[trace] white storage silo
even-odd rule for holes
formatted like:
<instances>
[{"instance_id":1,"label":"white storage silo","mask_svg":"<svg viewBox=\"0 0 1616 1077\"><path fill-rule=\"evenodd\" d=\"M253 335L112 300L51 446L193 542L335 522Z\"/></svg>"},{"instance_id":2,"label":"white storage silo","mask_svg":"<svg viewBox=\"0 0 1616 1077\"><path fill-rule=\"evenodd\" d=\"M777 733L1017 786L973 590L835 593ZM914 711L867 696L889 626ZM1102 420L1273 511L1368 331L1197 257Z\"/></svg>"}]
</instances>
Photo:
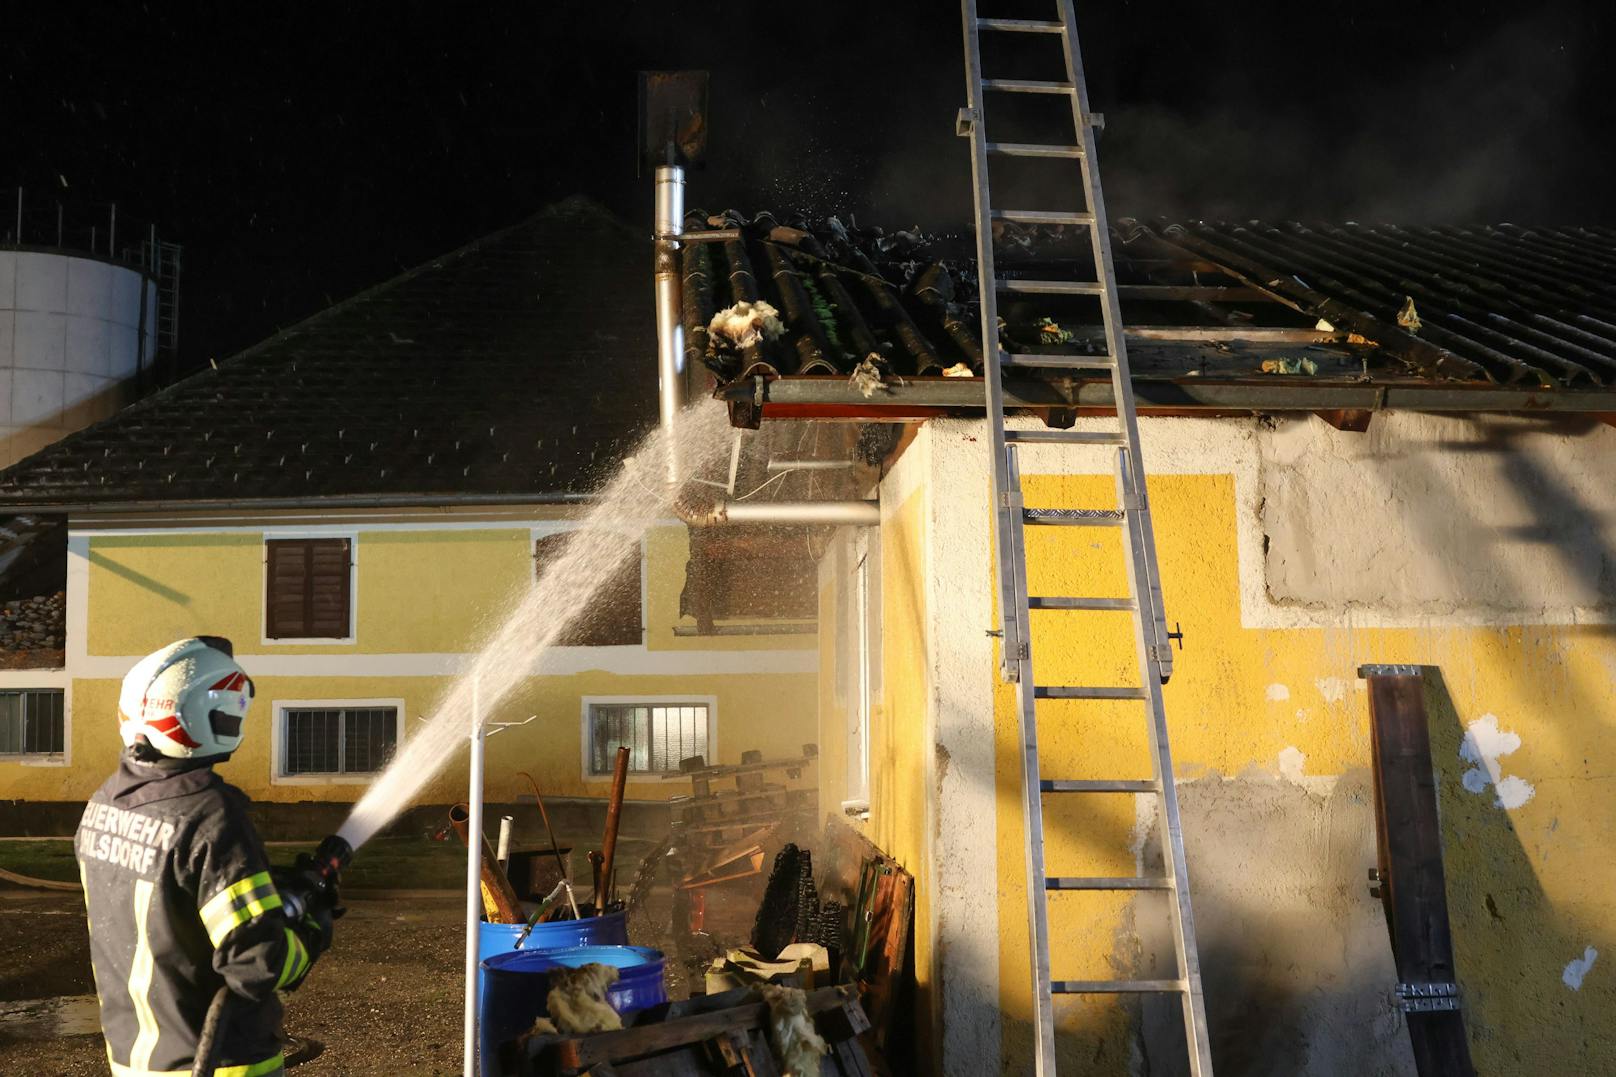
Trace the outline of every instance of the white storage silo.
<instances>
[{"instance_id":1,"label":"white storage silo","mask_svg":"<svg viewBox=\"0 0 1616 1077\"><path fill-rule=\"evenodd\" d=\"M133 400L141 371L150 369L157 347L158 283L139 267L90 254L25 248L0 249L0 466L7 466L66 435L107 416Z\"/></svg>"}]
</instances>

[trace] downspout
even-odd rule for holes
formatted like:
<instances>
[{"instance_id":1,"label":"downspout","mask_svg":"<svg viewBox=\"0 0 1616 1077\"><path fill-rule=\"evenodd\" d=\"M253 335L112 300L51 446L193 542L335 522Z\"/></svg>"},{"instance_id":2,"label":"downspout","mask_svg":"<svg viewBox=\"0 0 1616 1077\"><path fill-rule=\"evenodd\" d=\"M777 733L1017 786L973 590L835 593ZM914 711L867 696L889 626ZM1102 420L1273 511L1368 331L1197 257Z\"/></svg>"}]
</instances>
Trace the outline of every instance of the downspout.
<instances>
[{"instance_id":1,"label":"downspout","mask_svg":"<svg viewBox=\"0 0 1616 1077\"><path fill-rule=\"evenodd\" d=\"M677 441L673 432L676 419L684 403L684 380L683 331L680 318L679 239L684 212L684 170L681 166L666 164L657 167L655 174L655 248L654 263L660 414L660 421L666 443L668 483L677 487L683 479Z\"/></svg>"}]
</instances>

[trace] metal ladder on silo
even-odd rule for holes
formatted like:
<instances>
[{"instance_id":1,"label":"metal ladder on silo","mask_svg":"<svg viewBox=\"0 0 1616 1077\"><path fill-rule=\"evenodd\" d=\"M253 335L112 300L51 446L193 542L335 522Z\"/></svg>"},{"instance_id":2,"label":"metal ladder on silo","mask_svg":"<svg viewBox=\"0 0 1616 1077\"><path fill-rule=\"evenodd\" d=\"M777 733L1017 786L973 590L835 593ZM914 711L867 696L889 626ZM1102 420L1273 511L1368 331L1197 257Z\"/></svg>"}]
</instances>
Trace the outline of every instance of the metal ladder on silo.
<instances>
[{"instance_id":1,"label":"metal ladder on silo","mask_svg":"<svg viewBox=\"0 0 1616 1077\"><path fill-rule=\"evenodd\" d=\"M1055 0L1057 21L979 18L976 0L962 0L969 106L960 113L957 132L971 141L987 418L991 435L1002 675L1016 684L1021 736L1030 945L1034 979L1037 1072L1046 1077L1056 1072L1052 995L1174 993L1181 999L1191 1075L1212 1077L1212 1065L1182 836L1162 693L1171 673L1173 633L1167 631L1139 443L1138 427L1095 149L1095 122L1089 108L1071 0ZM1177 960L1176 977L1163 980L1051 980L1047 896L1051 891L1167 891ZM1050 877L1044 864L1043 799L1045 794L1147 794L1156 797L1166 873L1159 877ZM1049 780L1040 774L1036 714L1039 700L1132 700L1144 703L1153 775L1147 780ZM1043 686L1034 681L1029 610L1131 611L1140 679L1138 686ZM1120 530L1131 594L1125 597L1028 597L1024 526L1114 527ZM1007 430L1002 377L1004 366L1069 371L1108 369L1113 385L1117 425L1110 430ZM999 292L1093 296L1099 300L1108 354L1007 354L999 345L997 298ZM1115 446L1116 508L1027 509L1020 483L1018 445L1037 442L1082 446ZM1097 280L1007 280L996 276L992 225L999 221L1071 225L1089 229ZM1067 159L1078 163L1084 204L1081 208L994 210L990 201L989 164L998 157ZM1071 145L994 142L988 135L984 105L986 93L1056 94L1068 97L1076 136ZM984 32L1060 36L1068 78L1063 83L982 77L979 35Z\"/></svg>"}]
</instances>

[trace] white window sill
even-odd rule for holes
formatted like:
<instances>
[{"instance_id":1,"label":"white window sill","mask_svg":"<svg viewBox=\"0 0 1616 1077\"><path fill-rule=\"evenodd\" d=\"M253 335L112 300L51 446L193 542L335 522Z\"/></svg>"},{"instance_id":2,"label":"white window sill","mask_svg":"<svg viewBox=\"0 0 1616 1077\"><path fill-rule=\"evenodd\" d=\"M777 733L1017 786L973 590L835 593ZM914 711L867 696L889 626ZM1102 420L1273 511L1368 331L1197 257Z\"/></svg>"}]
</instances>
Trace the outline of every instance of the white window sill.
<instances>
[{"instance_id":1,"label":"white window sill","mask_svg":"<svg viewBox=\"0 0 1616 1077\"><path fill-rule=\"evenodd\" d=\"M68 761L65 755L60 753L46 754L30 754L0 754L0 763L7 763L24 766L39 767L68 767Z\"/></svg>"},{"instance_id":2,"label":"white window sill","mask_svg":"<svg viewBox=\"0 0 1616 1077\"><path fill-rule=\"evenodd\" d=\"M304 773L293 775L272 776L271 785L302 786L352 785L369 785L379 776L379 772L362 774Z\"/></svg>"},{"instance_id":3,"label":"white window sill","mask_svg":"<svg viewBox=\"0 0 1616 1077\"><path fill-rule=\"evenodd\" d=\"M332 637L300 638L263 638L260 643L265 646L354 646L357 642L356 638L352 636L338 638Z\"/></svg>"}]
</instances>

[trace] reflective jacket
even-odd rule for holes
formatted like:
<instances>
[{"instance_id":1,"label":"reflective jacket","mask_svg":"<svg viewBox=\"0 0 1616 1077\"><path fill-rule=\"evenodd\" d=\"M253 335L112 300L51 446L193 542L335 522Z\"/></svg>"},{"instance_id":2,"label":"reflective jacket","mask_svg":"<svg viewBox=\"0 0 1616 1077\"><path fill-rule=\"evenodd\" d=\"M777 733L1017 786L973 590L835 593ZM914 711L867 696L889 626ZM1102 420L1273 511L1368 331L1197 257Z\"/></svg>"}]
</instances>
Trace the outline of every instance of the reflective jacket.
<instances>
[{"instance_id":1,"label":"reflective jacket","mask_svg":"<svg viewBox=\"0 0 1616 1077\"><path fill-rule=\"evenodd\" d=\"M282 1073L280 1026L283 1010L275 991L297 985L312 964L307 946L284 916L263 846L246 812L248 798L205 764L144 765L126 754L119 770L90 799L77 832L76 851L86 899L93 966L108 1057L114 1077L189 1074L207 1009L218 987L227 984L234 994L215 1052L217 1077L260 1077Z\"/></svg>"}]
</instances>

